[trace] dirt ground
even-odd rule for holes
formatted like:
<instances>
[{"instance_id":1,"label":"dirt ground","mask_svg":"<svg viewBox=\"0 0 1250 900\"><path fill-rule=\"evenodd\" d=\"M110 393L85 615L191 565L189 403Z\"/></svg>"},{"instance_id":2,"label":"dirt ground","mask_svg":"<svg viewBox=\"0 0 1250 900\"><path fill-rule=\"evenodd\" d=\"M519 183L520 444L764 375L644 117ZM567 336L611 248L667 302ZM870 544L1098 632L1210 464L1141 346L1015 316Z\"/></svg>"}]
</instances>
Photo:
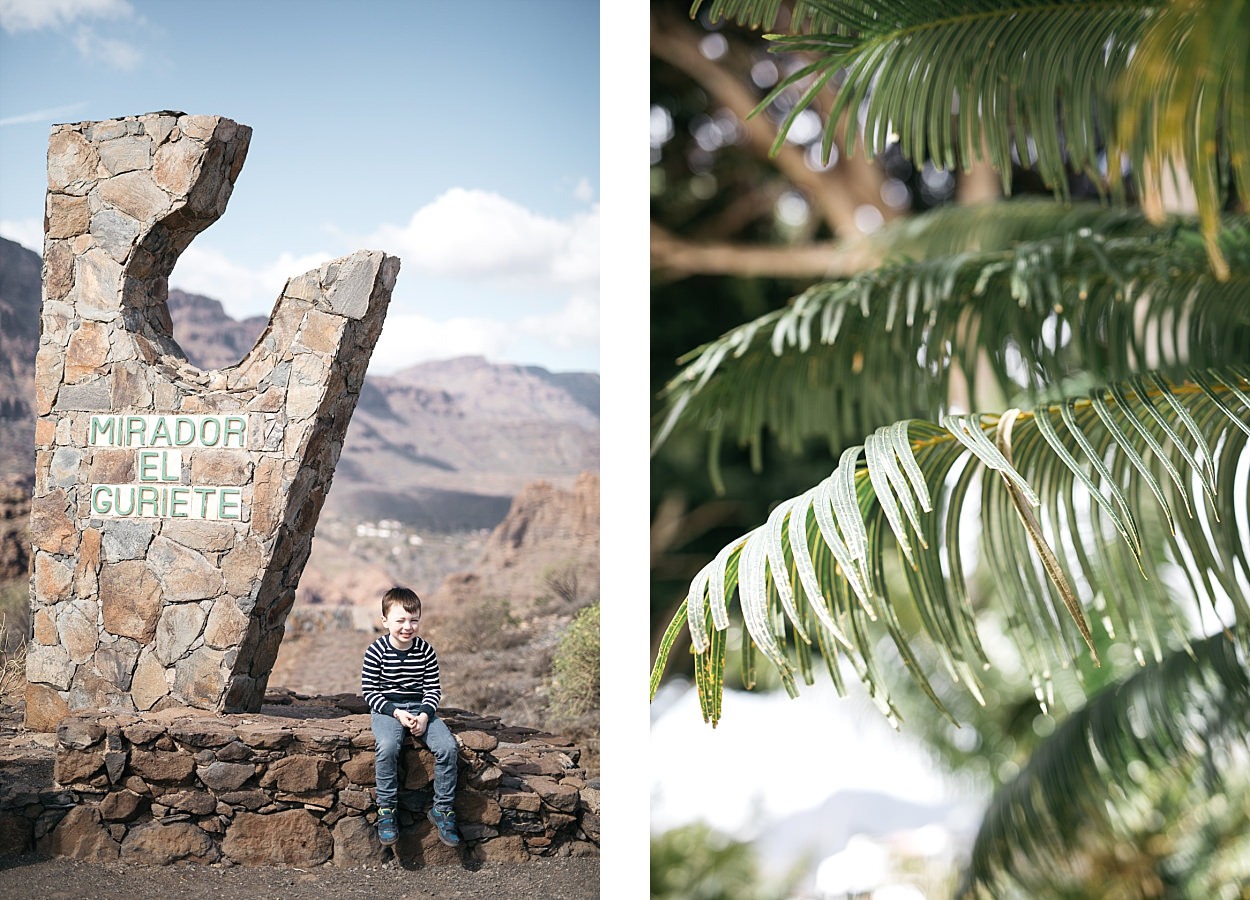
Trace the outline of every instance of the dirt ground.
<instances>
[{"instance_id":1,"label":"dirt ground","mask_svg":"<svg viewBox=\"0 0 1250 900\"><path fill-rule=\"evenodd\" d=\"M224 867L187 864L163 867L81 862L70 858L0 857L0 899L67 900L198 898L262 900L297 900L332 897L378 897L405 900L461 898L465 900L508 900L512 898L560 898L564 900L586 900L599 897L599 859L590 858L558 858L534 860L523 864L486 863L475 869L456 866L408 868L396 860L379 866L347 868L329 865L310 869L242 866Z\"/></svg>"},{"instance_id":2,"label":"dirt ground","mask_svg":"<svg viewBox=\"0 0 1250 900\"><path fill-rule=\"evenodd\" d=\"M305 634L289 634L283 640L269 680L269 685L311 695L328 695L340 693L359 693L361 661L365 649L382 631L370 632L349 629L329 629Z\"/></svg>"}]
</instances>

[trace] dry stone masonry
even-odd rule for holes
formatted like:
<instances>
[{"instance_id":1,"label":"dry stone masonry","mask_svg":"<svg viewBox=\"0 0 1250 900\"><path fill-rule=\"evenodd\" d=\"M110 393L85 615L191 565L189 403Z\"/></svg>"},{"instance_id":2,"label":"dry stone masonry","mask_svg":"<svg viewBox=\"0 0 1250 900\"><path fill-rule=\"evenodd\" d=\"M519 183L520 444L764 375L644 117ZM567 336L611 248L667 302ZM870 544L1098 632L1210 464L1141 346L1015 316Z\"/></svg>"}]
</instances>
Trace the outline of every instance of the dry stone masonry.
<instances>
[{"instance_id":1,"label":"dry stone masonry","mask_svg":"<svg viewBox=\"0 0 1250 900\"><path fill-rule=\"evenodd\" d=\"M363 699L349 695L309 698L275 690L259 713L217 715L202 711L169 709L158 713L82 713L65 718L56 731L54 784L43 785L29 762L9 769L0 758L0 854L38 852L98 861L127 860L153 865L176 863L301 866L367 864L386 860L375 831L373 739ZM466 861L521 862L540 856L598 856L600 800L597 784L579 765L579 751L561 738L458 710L441 710L459 744L460 771L456 805L464 846L455 850L443 846L423 814L432 801L433 756L421 746L407 747L401 756L400 841L395 852L408 865L462 864Z\"/></svg>"},{"instance_id":2,"label":"dry stone masonry","mask_svg":"<svg viewBox=\"0 0 1250 900\"><path fill-rule=\"evenodd\" d=\"M189 707L225 712L259 709L319 515L398 272L399 259L365 250L288 281L256 346L234 367L204 372L188 362L174 340L167 304L168 275L191 240L223 214L248 148L251 130L223 117L161 112L136 117L55 126L49 142L41 333L36 365L36 475L31 512L33 637L28 648L27 727L50 731L74 708L99 708L125 714Z\"/></svg>"}]
</instances>

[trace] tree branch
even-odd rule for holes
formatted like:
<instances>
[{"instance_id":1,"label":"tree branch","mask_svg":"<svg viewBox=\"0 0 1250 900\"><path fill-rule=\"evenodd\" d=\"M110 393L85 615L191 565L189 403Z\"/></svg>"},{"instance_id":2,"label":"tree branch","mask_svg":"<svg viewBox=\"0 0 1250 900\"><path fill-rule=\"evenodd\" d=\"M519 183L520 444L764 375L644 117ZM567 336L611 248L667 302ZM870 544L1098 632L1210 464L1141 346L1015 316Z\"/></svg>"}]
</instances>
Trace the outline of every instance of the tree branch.
<instances>
[{"instance_id":1,"label":"tree branch","mask_svg":"<svg viewBox=\"0 0 1250 900\"><path fill-rule=\"evenodd\" d=\"M814 243L797 246L765 246L722 242L714 243L697 243L686 241L652 223L651 228L650 255L653 274L656 278L674 281L693 276L710 274L740 277L764 277L804 279L845 277L875 266L880 262L880 255L863 241Z\"/></svg>"},{"instance_id":2,"label":"tree branch","mask_svg":"<svg viewBox=\"0 0 1250 900\"><path fill-rule=\"evenodd\" d=\"M715 101L733 113L742 124L748 147L762 159L771 161L789 181L804 192L836 235L852 236L861 233L854 220L855 205L832 172L815 172L807 166L802 149L786 143L775 156L768 155L775 135L774 126L764 117L748 117L759 101L737 78L723 67L705 57L698 49L700 33L679 17L653 7L651 15L650 47L652 55L683 73L704 88Z\"/></svg>"}]
</instances>

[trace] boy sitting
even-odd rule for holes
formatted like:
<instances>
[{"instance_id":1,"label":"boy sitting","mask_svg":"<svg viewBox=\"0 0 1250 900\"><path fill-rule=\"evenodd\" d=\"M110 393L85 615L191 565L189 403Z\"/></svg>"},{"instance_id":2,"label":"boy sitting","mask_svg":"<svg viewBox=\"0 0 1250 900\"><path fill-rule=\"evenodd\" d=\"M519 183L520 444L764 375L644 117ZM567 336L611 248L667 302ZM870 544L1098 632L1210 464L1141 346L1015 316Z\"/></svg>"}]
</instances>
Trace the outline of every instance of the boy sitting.
<instances>
[{"instance_id":1,"label":"boy sitting","mask_svg":"<svg viewBox=\"0 0 1250 900\"><path fill-rule=\"evenodd\" d=\"M458 750L456 741L445 723L435 715L442 697L438 661L432 646L418 635L422 602L413 590L396 586L385 593L382 599L382 622L388 633L374 641L365 649L361 679L363 696L371 711L371 723L376 745L376 789L378 812L377 829L380 842L389 847L399 840L396 813L398 784L397 765L405 727L408 728L435 756L434 805L427 814L443 844L454 847L460 844L453 807L457 776Z\"/></svg>"}]
</instances>

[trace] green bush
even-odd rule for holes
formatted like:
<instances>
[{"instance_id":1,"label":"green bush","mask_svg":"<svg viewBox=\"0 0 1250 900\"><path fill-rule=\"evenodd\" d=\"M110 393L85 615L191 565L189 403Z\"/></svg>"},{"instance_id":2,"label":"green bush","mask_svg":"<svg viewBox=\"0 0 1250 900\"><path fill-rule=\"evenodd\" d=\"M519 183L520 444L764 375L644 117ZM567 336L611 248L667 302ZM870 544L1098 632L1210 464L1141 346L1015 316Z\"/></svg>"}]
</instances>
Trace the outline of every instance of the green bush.
<instances>
[{"instance_id":1,"label":"green bush","mask_svg":"<svg viewBox=\"0 0 1250 900\"><path fill-rule=\"evenodd\" d=\"M552 682L549 697L549 708L553 719L559 723L582 724L598 715L599 707L600 655L600 605L598 601L578 611L562 637L552 662Z\"/></svg>"},{"instance_id":2,"label":"green bush","mask_svg":"<svg viewBox=\"0 0 1250 900\"><path fill-rule=\"evenodd\" d=\"M650 895L653 900L778 900L792 896L802 874L798 868L780 880L770 880L763 875L755 848L751 843L737 840L701 821L650 836Z\"/></svg>"}]
</instances>

